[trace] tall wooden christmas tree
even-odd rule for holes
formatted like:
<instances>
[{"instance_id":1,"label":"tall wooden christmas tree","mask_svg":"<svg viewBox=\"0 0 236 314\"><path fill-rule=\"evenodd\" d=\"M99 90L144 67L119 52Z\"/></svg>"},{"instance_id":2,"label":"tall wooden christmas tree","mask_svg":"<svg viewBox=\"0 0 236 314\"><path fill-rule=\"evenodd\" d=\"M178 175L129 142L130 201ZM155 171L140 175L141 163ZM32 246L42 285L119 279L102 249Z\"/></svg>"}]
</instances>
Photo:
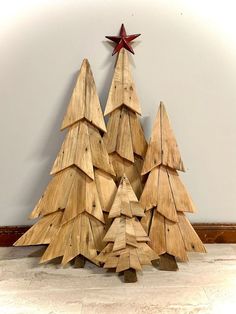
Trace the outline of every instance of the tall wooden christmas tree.
<instances>
[{"instance_id":1,"label":"tall wooden christmas tree","mask_svg":"<svg viewBox=\"0 0 236 314\"><path fill-rule=\"evenodd\" d=\"M176 170L184 171L184 168L176 141L163 103L161 102L154 125L143 166L142 175L149 173L140 201L146 210L146 216L142 219L142 223L148 233L151 240L150 244L153 249L160 257L160 269L169 270L176 270L177 268L175 257L182 261L188 261L186 251L206 252L205 248L197 234L184 214L184 212L195 213L195 207Z\"/></svg>"},{"instance_id":2,"label":"tall wooden christmas tree","mask_svg":"<svg viewBox=\"0 0 236 314\"><path fill-rule=\"evenodd\" d=\"M61 256L63 265L77 257L77 264L83 267L84 257L98 265L97 253L103 249L104 245L102 241L105 233L104 228L104 218L103 211L109 211L112 199L116 191L116 186L112 178L115 174L101 135L106 130L93 76L88 62L85 58L82 64L77 81L65 116L62 125L62 129L68 129L68 132L51 171L52 178L43 195L30 216L31 219L40 217L39 221L35 224L15 243L16 246L45 244L49 245L40 260L44 262Z\"/></svg>"},{"instance_id":3,"label":"tall wooden christmas tree","mask_svg":"<svg viewBox=\"0 0 236 314\"><path fill-rule=\"evenodd\" d=\"M142 184L141 173L142 166L147 147L147 145L141 124L137 115L141 115L141 110L134 83L130 71L128 53L123 47L119 52L115 68L115 70L105 110L105 115L109 115L109 119L107 127L107 132L104 136L104 142L106 146L116 174L117 183L125 172L137 196L140 197L143 188Z\"/></svg>"},{"instance_id":4,"label":"tall wooden christmas tree","mask_svg":"<svg viewBox=\"0 0 236 314\"><path fill-rule=\"evenodd\" d=\"M104 264L104 268L115 268L117 273L124 271L125 279L126 282L133 282L137 280L136 275L136 270L141 270L143 265L147 265L151 264L151 261L158 259L158 255L148 246L146 242L150 241L138 218L144 216L144 210L140 205L127 177L124 174L120 182L115 198L109 213L109 218L114 219L103 240L108 243L99 255L97 259Z\"/></svg>"}]
</instances>

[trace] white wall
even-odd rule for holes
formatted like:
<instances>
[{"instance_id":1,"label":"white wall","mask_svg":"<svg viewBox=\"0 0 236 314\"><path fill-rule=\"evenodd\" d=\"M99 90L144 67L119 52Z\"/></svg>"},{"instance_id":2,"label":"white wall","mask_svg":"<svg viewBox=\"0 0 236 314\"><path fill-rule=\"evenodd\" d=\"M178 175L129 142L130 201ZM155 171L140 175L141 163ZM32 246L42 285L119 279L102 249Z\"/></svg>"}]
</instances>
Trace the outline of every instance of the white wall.
<instances>
[{"instance_id":1,"label":"white wall","mask_svg":"<svg viewBox=\"0 0 236 314\"><path fill-rule=\"evenodd\" d=\"M65 134L60 134L59 130L82 58L87 57L91 63L103 108L105 103L112 75L115 58L111 56L112 49L103 36L116 34L123 21L129 33L143 33L134 46L136 54L132 59L133 74L142 105L145 130L148 138L159 101L164 100L188 171L181 176L188 187L199 210L190 220L196 222L236 222L236 39L235 32L236 26L234 1L187 0L165 1L150 0L140 1L135 0L65 1L0 0L0 141L1 145L0 162L0 225L29 224L27 217L49 181L49 172Z\"/></svg>"}]
</instances>

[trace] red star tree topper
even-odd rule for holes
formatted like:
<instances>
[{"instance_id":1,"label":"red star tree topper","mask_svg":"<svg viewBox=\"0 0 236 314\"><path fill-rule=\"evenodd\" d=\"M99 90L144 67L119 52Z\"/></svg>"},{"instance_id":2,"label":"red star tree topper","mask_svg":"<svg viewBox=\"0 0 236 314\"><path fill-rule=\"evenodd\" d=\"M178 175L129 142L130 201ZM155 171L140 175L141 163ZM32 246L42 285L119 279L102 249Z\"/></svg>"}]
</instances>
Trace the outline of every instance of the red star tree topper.
<instances>
[{"instance_id":1,"label":"red star tree topper","mask_svg":"<svg viewBox=\"0 0 236 314\"><path fill-rule=\"evenodd\" d=\"M124 24L122 24L121 27L119 36L104 36L108 39L116 43L117 44L113 51L112 55L116 54L118 52L123 48L124 48L133 54L134 54L133 48L132 48L130 43L136 38L140 36L142 34L137 34L127 35L126 30Z\"/></svg>"}]
</instances>

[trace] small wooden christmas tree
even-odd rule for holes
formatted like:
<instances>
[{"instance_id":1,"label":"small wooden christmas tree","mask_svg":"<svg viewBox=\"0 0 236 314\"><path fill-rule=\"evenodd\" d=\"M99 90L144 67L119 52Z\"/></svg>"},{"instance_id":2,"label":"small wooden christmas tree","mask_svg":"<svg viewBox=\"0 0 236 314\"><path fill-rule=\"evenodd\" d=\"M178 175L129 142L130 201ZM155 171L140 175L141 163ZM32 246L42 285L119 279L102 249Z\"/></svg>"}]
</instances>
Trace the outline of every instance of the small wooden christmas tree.
<instances>
[{"instance_id":1,"label":"small wooden christmas tree","mask_svg":"<svg viewBox=\"0 0 236 314\"><path fill-rule=\"evenodd\" d=\"M116 186L112 178L115 174L100 132L105 132L106 130L93 76L88 62L85 58L82 64L78 78L65 116L62 125L62 129L68 128L68 132L53 166L51 173L53 177L46 190L30 216L31 219L40 217L41 219L26 232L15 244L16 246L29 245L47 244L48 246L40 261L45 262L61 256L63 265L75 258L78 266L83 266L85 257L97 265L96 255L104 246L102 240L105 235L103 210L109 211L112 199L116 191Z\"/></svg>"},{"instance_id":2,"label":"small wooden christmas tree","mask_svg":"<svg viewBox=\"0 0 236 314\"><path fill-rule=\"evenodd\" d=\"M105 115L109 115L109 119L107 127L107 132L104 136L104 141L105 143L116 174L117 183L125 172L137 196L140 197L143 188L141 176L140 174L147 147L147 145L142 127L136 114L141 114L141 110L135 87L129 67L129 60L127 52L123 47L119 52L115 68L115 70L105 110Z\"/></svg>"},{"instance_id":3,"label":"small wooden christmas tree","mask_svg":"<svg viewBox=\"0 0 236 314\"><path fill-rule=\"evenodd\" d=\"M137 280L136 275L136 270L141 270L143 265L151 264L151 261L158 259L158 255L145 243L150 240L137 217L144 217L144 210L140 205L127 177L124 174L120 182L115 198L109 213L109 218L114 219L109 229L104 238L104 241L108 243L106 246L97 258L100 262L104 263L104 268L115 268L117 273L124 271L125 282L133 282Z\"/></svg>"},{"instance_id":4,"label":"small wooden christmas tree","mask_svg":"<svg viewBox=\"0 0 236 314\"><path fill-rule=\"evenodd\" d=\"M142 175L149 173L140 201L146 210L146 216L142 219L142 223L148 233L151 240L150 244L153 249L160 257L160 269L169 270L177 270L176 256L181 261L188 261L186 251L206 252L205 248L200 239L184 214L184 212L195 213L195 207L188 193L180 179L177 170L184 171L184 168L176 141L163 103L161 102L154 125L143 166Z\"/></svg>"}]
</instances>

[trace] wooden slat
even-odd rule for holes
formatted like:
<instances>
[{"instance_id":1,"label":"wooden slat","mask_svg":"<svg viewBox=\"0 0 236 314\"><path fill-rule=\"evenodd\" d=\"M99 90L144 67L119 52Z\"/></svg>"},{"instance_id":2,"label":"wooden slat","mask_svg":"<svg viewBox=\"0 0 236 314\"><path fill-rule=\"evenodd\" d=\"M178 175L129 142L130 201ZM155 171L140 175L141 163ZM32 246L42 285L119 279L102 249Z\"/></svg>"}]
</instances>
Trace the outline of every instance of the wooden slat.
<instances>
[{"instance_id":1,"label":"wooden slat","mask_svg":"<svg viewBox=\"0 0 236 314\"><path fill-rule=\"evenodd\" d=\"M152 214L153 210L148 210L145 212L145 216L141 219L141 223L143 227L147 234L149 234L150 227L152 219Z\"/></svg>"},{"instance_id":2,"label":"wooden slat","mask_svg":"<svg viewBox=\"0 0 236 314\"><path fill-rule=\"evenodd\" d=\"M140 238L144 238L146 239L141 241L150 241L149 237L148 237L146 232L142 226L139 220L135 217L131 219L130 220L133 226L135 237L136 235L137 241L140 241Z\"/></svg>"},{"instance_id":3,"label":"wooden slat","mask_svg":"<svg viewBox=\"0 0 236 314\"><path fill-rule=\"evenodd\" d=\"M179 212L178 214L179 222L179 226L183 239L185 245L185 249L188 251L193 251L197 252L206 253L206 250L202 242L190 223L183 213Z\"/></svg>"},{"instance_id":4,"label":"wooden slat","mask_svg":"<svg viewBox=\"0 0 236 314\"><path fill-rule=\"evenodd\" d=\"M130 111L129 114L130 123L130 127L132 139L132 144L134 153L144 158L146 153L147 147L147 143L144 134L144 132L138 117L137 116L135 112Z\"/></svg>"},{"instance_id":5,"label":"wooden slat","mask_svg":"<svg viewBox=\"0 0 236 314\"><path fill-rule=\"evenodd\" d=\"M65 209L68 199L75 177L77 173L76 169L73 167L71 167L57 174L52 178L45 191L41 198L30 215L29 219L33 219L38 217L41 215L46 215L61 209Z\"/></svg>"},{"instance_id":6,"label":"wooden slat","mask_svg":"<svg viewBox=\"0 0 236 314\"><path fill-rule=\"evenodd\" d=\"M131 133L128 110L124 107L121 112L121 116L120 120L118 133L117 140L116 152L123 158L128 160L129 161L134 162L134 154Z\"/></svg>"},{"instance_id":7,"label":"wooden slat","mask_svg":"<svg viewBox=\"0 0 236 314\"><path fill-rule=\"evenodd\" d=\"M163 103L161 101L160 105L161 117L161 121L162 139L161 137L162 145L162 164L174 169L182 171L185 171L184 167L178 147L175 137L170 124L168 116Z\"/></svg>"},{"instance_id":8,"label":"wooden slat","mask_svg":"<svg viewBox=\"0 0 236 314\"><path fill-rule=\"evenodd\" d=\"M130 268L130 259L129 252L125 253L124 253L119 256L119 260L117 265L116 272L120 272Z\"/></svg>"},{"instance_id":9,"label":"wooden slat","mask_svg":"<svg viewBox=\"0 0 236 314\"><path fill-rule=\"evenodd\" d=\"M43 217L35 224L25 233L14 243L14 246L37 245L42 244L49 244L57 231L58 231L61 221L63 213L62 211L58 211Z\"/></svg>"},{"instance_id":10,"label":"wooden slat","mask_svg":"<svg viewBox=\"0 0 236 314\"><path fill-rule=\"evenodd\" d=\"M106 115L110 113L124 104L135 112L141 115L141 110L134 83L131 74L129 67L129 63L128 54L124 48L120 50L116 64L112 82L109 93L104 115Z\"/></svg>"},{"instance_id":11,"label":"wooden slat","mask_svg":"<svg viewBox=\"0 0 236 314\"><path fill-rule=\"evenodd\" d=\"M112 175L115 175L115 173L111 162L110 161L109 156L102 138L98 129L97 129L91 125L88 125L88 129L90 138L90 144L92 159L93 166L104 171L104 172L108 173Z\"/></svg>"},{"instance_id":12,"label":"wooden slat","mask_svg":"<svg viewBox=\"0 0 236 314\"><path fill-rule=\"evenodd\" d=\"M142 175L143 175L151 171L152 169L161 164L162 160L162 156L161 137L161 113L160 109L159 109L155 120L147 150L142 170Z\"/></svg>"},{"instance_id":13,"label":"wooden slat","mask_svg":"<svg viewBox=\"0 0 236 314\"><path fill-rule=\"evenodd\" d=\"M126 247L126 239L125 234L126 236L126 222L125 218L121 216L120 219L119 229L117 230L116 237L114 242L113 251L116 251L122 249Z\"/></svg>"},{"instance_id":14,"label":"wooden slat","mask_svg":"<svg viewBox=\"0 0 236 314\"><path fill-rule=\"evenodd\" d=\"M111 113L107 124L107 133L105 133L103 139L104 139L104 143L109 154L115 152L116 152L117 142L117 140L121 115L122 108L119 108Z\"/></svg>"},{"instance_id":15,"label":"wooden slat","mask_svg":"<svg viewBox=\"0 0 236 314\"><path fill-rule=\"evenodd\" d=\"M157 209L159 213L160 213L167 218L173 221L178 221L178 219L175 205L172 192L171 189L169 180L166 168L162 166L161 165L159 171L158 192L158 204Z\"/></svg>"},{"instance_id":16,"label":"wooden slat","mask_svg":"<svg viewBox=\"0 0 236 314\"><path fill-rule=\"evenodd\" d=\"M105 225L95 218L93 216L89 215L89 219L92 232L94 240L94 243L97 251L100 252L104 248L105 244L103 241L103 239L105 235Z\"/></svg>"},{"instance_id":17,"label":"wooden slat","mask_svg":"<svg viewBox=\"0 0 236 314\"><path fill-rule=\"evenodd\" d=\"M186 252L185 247L182 236L179 229L178 223L173 222L167 219L165 219L165 223L166 241L166 245L167 253L176 257L177 257L182 261L188 261L188 258Z\"/></svg>"},{"instance_id":18,"label":"wooden slat","mask_svg":"<svg viewBox=\"0 0 236 314\"><path fill-rule=\"evenodd\" d=\"M97 169L95 171L95 179L98 193L102 209L106 212L109 212L115 196L117 189L116 185L112 177L104 172Z\"/></svg>"},{"instance_id":19,"label":"wooden slat","mask_svg":"<svg viewBox=\"0 0 236 314\"><path fill-rule=\"evenodd\" d=\"M130 253L130 268L137 270L142 270L142 269L138 256L137 252L134 248L134 250L131 250Z\"/></svg>"},{"instance_id":20,"label":"wooden slat","mask_svg":"<svg viewBox=\"0 0 236 314\"><path fill-rule=\"evenodd\" d=\"M179 211L189 212L193 213L197 211L194 204L193 203L191 198L184 185L181 181L179 176L176 170L173 170L169 168L167 170L168 176L169 174L169 179L176 208Z\"/></svg>"},{"instance_id":21,"label":"wooden slat","mask_svg":"<svg viewBox=\"0 0 236 314\"><path fill-rule=\"evenodd\" d=\"M131 200L130 204L131 212L132 212L132 216L143 217L145 217L144 209L143 208L139 202L132 202Z\"/></svg>"},{"instance_id":22,"label":"wooden slat","mask_svg":"<svg viewBox=\"0 0 236 314\"><path fill-rule=\"evenodd\" d=\"M92 157L87 122L81 120L79 123L71 128L70 129L65 140L62 145L61 149L55 161L52 169L51 174L54 174L70 166L75 165L83 171L92 179L94 179L93 165L92 161Z\"/></svg>"},{"instance_id":23,"label":"wooden slat","mask_svg":"<svg viewBox=\"0 0 236 314\"><path fill-rule=\"evenodd\" d=\"M152 249L159 255L163 254L167 252L166 239L165 220L164 216L163 216L157 212L156 207L155 209L154 207L152 215L153 214L151 222L149 236L150 240L151 240L149 244Z\"/></svg>"},{"instance_id":24,"label":"wooden slat","mask_svg":"<svg viewBox=\"0 0 236 314\"><path fill-rule=\"evenodd\" d=\"M103 267L106 268L116 268L119 260L119 257L115 256L108 256Z\"/></svg>"},{"instance_id":25,"label":"wooden slat","mask_svg":"<svg viewBox=\"0 0 236 314\"><path fill-rule=\"evenodd\" d=\"M152 170L149 174L145 185L141 196L140 198L140 202L143 207L147 210L157 206L158 202L158 185L159 171L159 167L157 167L153 169Z\"/></svg>"},{"instance_id":26,"label":"wooden slat","mask_svg":"<svg viewBox=\"0 0 236 314\"><path fill-rule=\"evenodd\" d=\"M114 242L116 237L121 224L120 221L120 217L118 217L114 219L109 229L104 237L103 241L106 242ZM123 224L126 222L124 221L121 223ZM122 229L125 230L125 227Z\"/></svg>"},{"instance_id":27,"label":"wooden slat","mask_svg":"<svg viewBox=\"0 0 236 314\"><path fill-rule=\"evenodd\" d=\"M108 243L105 247L96 258L96 260L102 263L105 263L106 260L109 255L112 251L113 245L113 243Z\"/></svg>"},{"instance_id":28,"label":"wooden slat","mask_svg":"<svg viewBox=\"0 0 236 314\"><path fill-rule=\"evenodd\" d=\"M82 64L80 70L76 84L69 104L67 110L66 114L63 121L61 129L67 128L78 121L84 118L103 131L106 132L106 129L97 92L93 76L88 60L84 59Z\"/></svg>"}]
</instances>

